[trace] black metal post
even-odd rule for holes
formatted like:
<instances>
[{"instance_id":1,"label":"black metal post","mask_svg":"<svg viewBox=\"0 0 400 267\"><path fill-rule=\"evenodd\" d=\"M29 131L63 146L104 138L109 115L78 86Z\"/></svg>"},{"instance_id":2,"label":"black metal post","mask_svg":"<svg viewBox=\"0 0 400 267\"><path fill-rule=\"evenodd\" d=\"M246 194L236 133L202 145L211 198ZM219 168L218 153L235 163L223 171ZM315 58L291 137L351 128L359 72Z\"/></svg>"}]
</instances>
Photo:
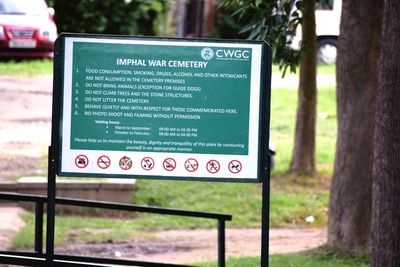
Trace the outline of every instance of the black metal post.
<instances>
[{"instance_id":1,"label":"black metal post","mask_svg":"<svg viewBox=\"0 0 400 267\"><path fill-rule=\"evenodd\" d=\"M56 168L55 163L56 161L54 156L55 154L52 147L49 147L48 166L48 186L47 209L47 222L46 245L46 262L48 267L52 267L56 265L54 265L54 239L55 233L54 235L55 229L55 213L56 181Z\"/></svg>"},{"instance_id":2,"label":"black metal post","mask_svg":"<svg viewBox=\"0 0 400 267\"><path fill-rule=\"evenodd\" d=\"M43 255L43 202L39 201L35 203L35 246L34 248L35 252L39 254L39 255Z\"/></svg>"},{"instance_id":3,"label":"black metal post","mask_svg":"<svg viewBox=\"0 0 400 267\"><path fill-rule=\"evenodd\" d=\"M269 261L268 263L269 257L269 206L270 192L270 188L269 179L264 179L263 183L262 184L262 210L261 241L261 267L268 267L269 265Z\"/></svg>"},{"instance_id":4,"label":"black metal post","mask_svg":"<svg viewBox=\"0 0 400 267\"><path fill-rule=\"evenodd\" d=\"M218 267L225 267L225 220L221 219L218 219Z\"/></svg>"}]
</instances>

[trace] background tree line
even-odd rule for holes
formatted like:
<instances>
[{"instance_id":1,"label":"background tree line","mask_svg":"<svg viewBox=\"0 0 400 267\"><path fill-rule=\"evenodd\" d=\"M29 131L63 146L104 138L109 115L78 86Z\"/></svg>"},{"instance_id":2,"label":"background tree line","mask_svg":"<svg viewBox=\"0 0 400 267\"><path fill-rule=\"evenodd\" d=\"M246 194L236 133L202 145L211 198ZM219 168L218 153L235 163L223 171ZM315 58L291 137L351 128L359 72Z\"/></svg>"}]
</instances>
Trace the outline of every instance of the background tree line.
<instances>
[{"instance_id":1,"label":"background tree line","mask_svg":"<svg viewBox=\"0 0 400 267\"><path fill-rule=\"evenodd\" d=\"M167 0L108 0L95 1L91 0L73 0L69 1L57 0L48 0L48 4L56 10L54 18L58 27L59 32L89 33L106 34L142 35L153 36L160 33L164 25L163 21L165 17L167 5Z\"/></svg>"},{"instance_id":2,"label":"background tree line","mask_svg":"<svg viewBox=\"0 0 400 267\"><path fill-rule=\"evenodd\" d=\"M330 197L327 247L336 251L352 254L358 254L372 251L372 266L400 266L400 208L400 119L400 51L397 47L400 35L395 34L399 29L400 2L396 0L363 0L349 1L343 0L341 19L337 65L337 97L338 131L335 162ZM304 0L298 8L295 0L278 1L264 0L241 1L237 0L225 0L229 6L237 5L243 18L248 13L254 14L245 28L251 32L249 38L267 40L276 51L285 51L291 31L285 31L296 18L296 9L300 10L302 15L298 22L303 26L303 50L298 58L294 57L294 62L284 60L286 56L291 54L274 54L281 63L291 66L300 62L299 106L297 115L295 145L292 157L291 171L313 173L315 169L313 159L314 150L315 110L316 93L315 88L315 19L312 15L316 0Z\"/></svg>"},{"instance_id":3,"label":"background tree line","mask_svg":"<svg viewBox=\"0 0 400 267\"><path fill-rule=\"evenodd\" d=\"M374 266L400 266L400 242L398 238L400 231L399 215L400 209L400 144L400 72L400 51L396 46L399 41L399 26L400 2L396 0L343 0L342 21L340 30L337 69L337 86L338 132L335 163L331 189L328 232L328 244L332 249L355 254L369 251L373 243ZM315 106L317 98L315 71L315 25L314 8L316 0L304 0L302 4L294 0L248 0L225 0L226 5L219 11L213 36L227 38L246 38L267 40L273 48L275 61L284 69L288 67L293 70L300 63L299 105L297 116L295 143L291 166L291 172L315 174ZM87 0L77 1L49 0L49 5L56 9L55 19L60 32L105 33L136 35L162 35L165 26L169 0L146 1L108 0L97 1ZM303 45L301 51L291 50L288 45L298 23L303 25ZM230 17L233 12L239 17Z\"/></svg>"}]
</instances>

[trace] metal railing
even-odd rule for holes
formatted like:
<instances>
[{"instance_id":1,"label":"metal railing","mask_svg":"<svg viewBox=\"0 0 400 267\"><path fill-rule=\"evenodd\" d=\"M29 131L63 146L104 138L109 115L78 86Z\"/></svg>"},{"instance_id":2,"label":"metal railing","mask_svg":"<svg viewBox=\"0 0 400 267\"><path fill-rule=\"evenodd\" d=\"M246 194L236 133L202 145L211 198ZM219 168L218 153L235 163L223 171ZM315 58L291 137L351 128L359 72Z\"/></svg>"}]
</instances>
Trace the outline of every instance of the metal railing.
<instances>
[{"instance_id":1,"label":"metal railing","mask_svg":"<svg viewBox=\"0 0 400 267\"><path fill-rule=\"evenodd\" d=\"M115 203L111 202L99 201L82 200L66 198L55 198L56 205L63 205L105 209L123 211L147 213L210 219L214 219L218 221L217 227L218 229L218 267L225 267L225 222L232 219L232 215L174 209ZM14 193L0 193L0 199L9 201L30 202L35 203L35 225L34 252L14 252L0 251L0 263L27 266L46 266L46 256L43 250L43 225L44 205L47 204L47 197L43 196ZM115 259L96 258L77 256L54 255L54 265L58 267L69 266L108 266L112 265L127 266L159 267L166 266L171 267L186 266L188 265L182 265L159 263L139 261Z\"/></svg>"}]
</instances>

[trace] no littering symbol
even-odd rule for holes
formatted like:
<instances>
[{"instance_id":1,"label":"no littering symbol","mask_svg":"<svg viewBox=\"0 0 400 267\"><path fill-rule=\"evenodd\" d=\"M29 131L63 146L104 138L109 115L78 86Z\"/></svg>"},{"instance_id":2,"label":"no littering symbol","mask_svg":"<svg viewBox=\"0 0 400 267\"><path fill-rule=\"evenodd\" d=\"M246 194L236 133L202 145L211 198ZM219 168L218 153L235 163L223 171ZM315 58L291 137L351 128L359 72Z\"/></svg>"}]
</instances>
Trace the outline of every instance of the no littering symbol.
<instances>
[{"instance_id":1,"label":"no littering symbol","mask_svg":"<svg viewBox=\"0 0 400 267\"><path fill-rule=\"evenodd\" d=\"M120 159L119 164L120 168L123 170L129 170L132 166L132 159L126 156L124 156Z\"/></svg>"},{"instance_id":2,"label":"no littering symbol","mask_svg":"<svg viewBox=\"0 0 400 267\"><path fill-rule=\"evenodd\" d=\"M229 164L229 171L234 174L235 174L239 173L242 169L242 165L240 161L236 160L232 160Z\"/></svg>"},{"instance_id":3,"label":"no littering symbol","mask_svg":"<svg viewBox=\"0 0 400 267\"><path fill-rule=\"evenodd\" d=\"M142 159L141 164L141 165L143 169L148 171L154 168L155 163L153 159L150 157L146 157Z\"/></svg>"},{"instance_id":4,"label":"no littering symbol","mask_svg":"<svg viewBox=\"0 0 400 267\"><path fill-rule=\"evenodd\" d=\"M218 161L214 160L210 160L207 164L207 171L213 174L218 172L220 169L220 163Z\"/></svg>"},{"instance_id":5,"label":"no littering symbol","mask_svg":"<svg viewBox=\"0 0 400 267\"><path fill-rule=\"evenodd\" d=\"M176 162L175 160L171 158L168 158L163 161L163 168L167 171L173 171L176 167Z\"/></svg>"},{"instance_id":6,"label":"no littering symbol","mask_svg":"<svg viewBox=\"0 0 400 267\"><path fill-rule=\"evenodd\" d=\"M109 157L104 155L103 155L98 158L97 163L98 167L102 169L106 169L111 165L111 161Z\"/></svg>"},{"instance_id":7,"label":"no littering symbol","mask_svg":"<svg viewBox=\"0 0 400 267\"><path fill-rule=\"evenodd\" d=\"M197 170L199 166L199 165L196 159L190 158L185 161L185 169L190 172L193 172Z\"/></svg>"},{"instance_id":8,"label":"no littering symbol","mask_svg":"<svg viewBox=\"0 0 400 267\"><path fill-rule=\"evenodd\" d=\"M89 159L88 158L86 155L78 155L75 159L75 165L79 168L83 168L87 167L89 163Z\"/></svg>"}]
</instances>

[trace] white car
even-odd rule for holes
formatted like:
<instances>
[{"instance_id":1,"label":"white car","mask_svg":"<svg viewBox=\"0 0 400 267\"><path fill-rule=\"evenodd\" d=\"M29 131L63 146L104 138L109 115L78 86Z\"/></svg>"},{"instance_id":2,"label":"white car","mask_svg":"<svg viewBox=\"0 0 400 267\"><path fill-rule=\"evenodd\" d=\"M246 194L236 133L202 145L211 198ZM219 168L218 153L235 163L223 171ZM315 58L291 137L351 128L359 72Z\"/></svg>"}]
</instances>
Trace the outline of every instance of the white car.
<instances>
[{"instance_id":1,"label":"white car","mask_svg":"<svg viewBox=\"0 0 400 267\"><path fill-rule=\"evenodd\" d=\"M336 62L337 48L337 41L339 34L342 0L329 0L327 4L317 4L316 13L315 11L316 21L317 49L318 53L318 62L326 64L333 64ZM298 49L301 38L301 27L298 27L294 38L292 42L293 47Z\"/></svg>"}]
</instances>

